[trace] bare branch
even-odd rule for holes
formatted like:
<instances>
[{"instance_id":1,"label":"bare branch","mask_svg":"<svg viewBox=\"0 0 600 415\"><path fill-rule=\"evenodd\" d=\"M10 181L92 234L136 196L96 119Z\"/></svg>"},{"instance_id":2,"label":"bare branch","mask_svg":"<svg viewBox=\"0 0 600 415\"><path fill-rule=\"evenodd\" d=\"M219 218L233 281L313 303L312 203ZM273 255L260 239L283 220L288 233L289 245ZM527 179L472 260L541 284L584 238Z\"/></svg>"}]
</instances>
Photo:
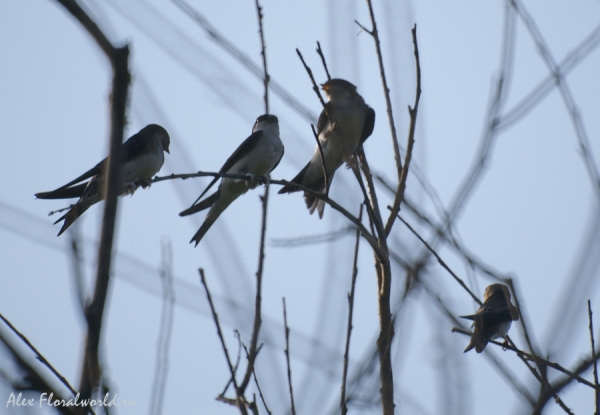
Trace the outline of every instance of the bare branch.
<instances>
[{"instance_id":1,"label":"bare branch","mask_svg":"<svg viewBox=\"0 0 600 415\"><path fill-rule=\"evenodd\" d=\"M68 388L71 393L75 396L77 395L77 391L71 386L67 379L58 372L52 365L35 347L28 339L28 338L19 331L13 325L13 324L0 313L0 319L26 344L28 348L32 350L35 355L36 359L44 365Z\"/></svg>"},{"instance_id":2,"label":"bare branch","mask_svg":"<svg viewBox=\"0 0 600 415\"><path fill-rule=\"evenodd\" d=\"M161 319L157 344L155 375L153 380L152 393L150 405L150 413L160 415L162 411L166 385L169 362L169 349L172 333L174 316L175 294L173 284L173 276L172 247L170 242L163 242L161 251L162 255L162 264L160 272L163 287Z\"/></svg>"},{"instance_id":3,"label":"bare branch","mask_svg":"<svg viewBox=\"0 0 600 415\"><path fill-rule=\"evenodd\" d=\"M305 62L303 57L299 49L295 49L302 63L310 78L313 85L313 89L317 95L324 109L326 105L321 95L318 87L313 75L312 71Z\"/></svg>"},{"instance_id":4,"label":"bare branch","mask_svg":"<svg viewBox=\"0 0 600 415\"><path fill-rule=\"evenodd\" d=\"M199 267L199 272L202 285L204 286L214 323L217 329L217 333L220 340L227 363L229 368L237 399L233 400L233 401L220 395L219 399L238 407L243 415L247 415L244 396L240 394L240 390L237 384L235 373L229 354L221 328L216 310L213 303L211 294L205 279L204 270Z\"/></svg>"},{"instance_id":5,"label":"bare branch","mask_svg":"<svg viewBox=\"0 0 600 415\"><path fill-rule=\"evenodd\" d=\"M76 0L55 0L68 10L74 18L75 17L94 39L106 55L111 61L113 60L114 48L112 44L96 24L81 7Z\"/></svg>"},{"instance_id":6,"label":"bare branch","mask_svg":"<svg viewBox=\"0 0 600 415\"><path fill-rule=\"evenodd\" d=\"M399 182L394 201L392 210L385 228L385 233L388 237L395 222L395 216L400 212L400 204L404 201L404 197L409 169L412 156L418 111L421 93L421 73L416 28L416 23L412 30L413 43L416 66L416 91L415 102L413 108L408 108L410 116L410 124L405 158L400 177Z\"/></svg>"},{"instance_id":7,"label":"bare branch","mask_svg":"<svg viewBox=\"0 0 600 415\"><path fill-rule=\"evenodd\" d=\"M383 57L380 44L380 40L378 35L378 31L371 0L367 0L368 7L372 26L372 30L370 31L363 26L359 24L361 28L369 33L374 39L377 56L380 70L380 74L386 102L387 113L391 132L394 152L394 156L396 161L396 166L398 177L398 181L401 182L402 176L402 165L398 139L397 136L393 114L392 105L390 95L390 90L387 83L383 61Z\"/></svg>"},{"instance_id":8,"label":"bare branch","mask_svg":"<svg viewBox=\"0 0 600 415\"><path fill-rule=\"evenodd\" d=\"M331 78L330 74L328 70L327 64L319 41L317 41L317 48L316 50L319 55L321 58L323 66L327 76L328 80L331 80Z\"/></svg>"},{"instance_id":9,"label":"bare branch","mask_svg":"<svg viewBox=\"0 0 600 415\"><path fill-rule=\"evenodd\" d=\"M282 298L285 333L286 348L284 352L286 357L287 371L288 383L291 402L291 409L292 415L296 415L295 407L293 390L292 383L291 369L289 347L289 337L290 329L287 322L287 315L285 298L286 297Z\"/></svg>"},{"instance_id":10,"label":"bare branch","mask_svg":"<svg viewBox=\"0 0 600 415\"><path fill-rule=\"evenodd\" d=\"M255 360L258 354L258 339L262 320L261 311L262 289L262 280L264 261L264 257L267 216L267 211L269 192L269 184L265 188L265 192L261 199L263 205L261 235L260 239L258 268L256 274L256 287L255 312L253 328L250 346L250 350L248 354L248 364L244 378L240 386L240 394L244 394L254 369Z\"/></svg>"},{"instance_id":11,"label":"bare branch","mask_svg":"<svg viewBox=\"0 0 600 415\"><path fill-rule=\"evenodd\" d=\"M464 288L476 302L480 305L482 304L481 300L467 287L463 280L456 275L441 258L435 251L404 219L401 216L397 215L396 216L425 246L436 258L438 262L445 270L449 272L452 277ZM387 206L389 210L393 209L389 206Z\"/></svg>"},{"instance_id":12,"label":"bare branch","mask_svg":"<svg viewBox=\"0 0 600 415\"><path fill-rule=\"evenodd\" d=\"M324 201L331 206L331 208L339 212L348 219L361 230L361 235L365 238L377 255L382 258L387 258L387 251L379 246L377 239L359 222L357 218L340 205L322 193L309 188L297 183L289 182L285 180L269 180L269 184L274 184L294 187ZM192 174L174 174L162 177L155 177L152 181L152 183L161 181L181 178L186 179L194 177L208 176L217 177L223 177L249 181L255 181L261 183L266 183L267 178L258 176L251 178L245 175L240 175L217 173L199 172Z\"/></svg>"},{"instance_id":13,"label":"bare branch","mask_svg":"<svg viewBox=\"0 0 600 415\"><path fill-rule=\"evenodd\" d=\"M594 394L595 396L595 415L600 415L600 388L598 378L598 373L597 360L594 360L593 367L594 384L596 389ZM588 309L589 327L591 350L593 355L595 351L595 344L593 328L593 322L592 313L591 302L588 298Z\"/></svg>"},{"instance_id":14,"label":"bare branch","mask_svg":"<svg viewBox=\"0 0 600 415\"><path fill-rule=\"evenodd\" d=\"M255 0L256 7L259 26L259 30L261 45L261 52L263 64L264 76L263 74L264 89L265 114L269 114L269 97L268 97L270 77L268 73L267 67L266 44L264 39L263 20L262 8L259 3L259 0Z\"/></svg>"},{"instance_id":15,"label":"bare branch","mask_svg":"<svg viewBox=\"0 0 600 415\"><path fill-rule=\"evenodd\" d=\"M352 328L353 310L355 290L358 269L357 265L359 248L360 234L359 230L357 228L356 235L356 239L354 253L352 278L351 279L351 289L348 298L349 307L348 316L347 331L345 347L343 370L341 391L340 404L342 415L347 415L346 389L347 375L349 360L349 355L350 341ZM359 220L362 220L362 209L363 205L361 203L359 214Z\"/></svg>"},{"instance_id":16,"label":"bare branch","mask_svg":"<svg viewBox=\"0 0 600 415\"><path fill-rule=\"evenodd\" d=\"M170 0L185 14L200 26L215 43L236 60L251 73L259 79L263 79L263 71L248 55L237 47L227 39L200 12L191 7L189 3L183 0ZM305 106L292 94L274 79L269 78L270 90L308 122L314 120L315 116L309 108Z\"/></svg>"}]
</instances>

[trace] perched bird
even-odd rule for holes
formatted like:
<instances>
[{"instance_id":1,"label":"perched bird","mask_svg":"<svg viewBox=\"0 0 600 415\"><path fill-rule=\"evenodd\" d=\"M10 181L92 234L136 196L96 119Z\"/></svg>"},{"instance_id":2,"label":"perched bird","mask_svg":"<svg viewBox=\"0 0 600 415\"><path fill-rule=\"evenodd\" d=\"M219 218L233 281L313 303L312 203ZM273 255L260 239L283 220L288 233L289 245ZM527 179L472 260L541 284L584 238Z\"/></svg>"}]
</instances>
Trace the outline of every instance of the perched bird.
<instances>
[{"instance_id":1,"label":"perched bird","mask_svg":"<svg viewBox=\"0 0 600 415\"><path fill-rule=\"evenodd\" d=\"M356 86L347 81L340 79L332 79L321 85L329 100L319 117L317 126L318 134L318 139L321 145L327 172L327 189L330 186L335 172L345 161L350 164L352 155L364 142L371 134L374 128L375 114L374 110L368 106L356 90ZM305 186L317 192L325 193L326 186L320 149L317 145L311 159L308 163L291 182ZM316 209L322 219L325 202L306 192L305 191L304 196L307 207L312 215ZM286 185L279 192L280 194L300 191L294 186Z\"/></svg>"},{"instance_id":2,"label":"perched bird","mask_svg":"<svg viewBox=\"0 0 600 415\"><path fill-rule=\"evenodd\" d=\"M170 138L168 132L161 126L154 124L150 124L124 142L121 148L121 189L120 194L132 194L140 185L144 188L148 187L152 178L161 168L164 162L164 156L163 151L169 153ZM59 236L68 229L70 225L90 207L94 204L104 199L104 171L107 166L106 158L94 167L70 182L52 191L36 193L35 196L40 199L56 199L79 198L77 202L71 206L68 212L57 220L54 224L64 220L63 225L57 236ZM79 183L87 179L91 179L85 183Z\"/></svg>"},{"instance_id":3,"label":"perched bird","mask_svg":"<svg viewBox=\"0 0 600 415\"><path fill-rule=\"evenodd\" d=\"M277 167L284 153L284 147L280 138L278 120L275 115L267 114L258 117L252 130L252 134L243 142L227 160L218 173L227 174L245 175L251 178L255 176L266 176ZM196 246L223 211L239 196L256 187L258 183L254 181L247 181L243 179L222 178L221 182L217 191L198 203L202 197L217 181L219 177L215 177L191 207L181 212L179 216L186 216L208 208L210 209L202 225L190 241L190 243L195 242Z\"/></svg>"},{"instance_id":4,"label":"perched bird","mask_svg":"<svg viewBox=\"0 0 600 415\"><path fill-rule=\"evenodd\" d=\"M484 302L474 315L460 316L463 318L473 320L472 326L474 329L470 342L464 352L468 352L475 347L477 353L481 353L485 348L489 341L498 338L506 336L511 325L512 321L519 321L519 311L510 303L511 296L508 287L502 284L492 284L485 289L484 296Z\"/></svg>"}]
</instances>

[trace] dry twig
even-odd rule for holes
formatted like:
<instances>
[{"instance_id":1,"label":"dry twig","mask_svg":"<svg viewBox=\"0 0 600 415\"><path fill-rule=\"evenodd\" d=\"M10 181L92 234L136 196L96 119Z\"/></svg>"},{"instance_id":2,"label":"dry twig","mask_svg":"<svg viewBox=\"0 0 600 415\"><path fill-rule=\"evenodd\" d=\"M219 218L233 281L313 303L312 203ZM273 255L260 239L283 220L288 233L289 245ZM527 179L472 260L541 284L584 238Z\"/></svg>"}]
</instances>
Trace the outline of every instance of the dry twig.
<instances>
[{"instance_id":1,"label":"dry twig","mask_svg":"<svg viewBox=\"0 0 600 415\"><path fill-rule=\"evenodd\" d=\"M284 325L285 331L285 336L286 348L284 352L286 357L287 371L288 382L291 404L291 409L292 415L296 415L295 407L293 390L292 381L291 369L289 347L289 337L290 329L287 322L287 314L285 298L282 298L283 306Z\"/></svg>"}]
</instances>

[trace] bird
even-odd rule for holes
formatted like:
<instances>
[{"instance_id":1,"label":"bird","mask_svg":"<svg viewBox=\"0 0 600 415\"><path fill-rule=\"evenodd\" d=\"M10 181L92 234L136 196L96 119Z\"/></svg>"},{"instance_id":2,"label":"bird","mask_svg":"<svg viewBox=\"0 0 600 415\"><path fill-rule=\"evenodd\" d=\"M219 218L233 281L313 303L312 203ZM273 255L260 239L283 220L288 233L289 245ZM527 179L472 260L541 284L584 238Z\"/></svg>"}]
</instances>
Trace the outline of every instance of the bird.
<instances>
[{"instance_id":1,"label":"bird","mask_svg":"<svg viewBox=\"0 0 600 415\"><path fill-rule=\"evenodd\" d=\"M284 153L284 147L280 137L278 118L271 114L264 114L257 118L252 130L252 134L247 138L242 143L227 160L218 172L222 174L247 175L251 180L256 176L266 176L277 167ZM197 203L215 183L219 178L215 177L190 208L180 212L179 216L187 216L211 207L202 225L190 241L197 246L206 233L218 218L232 202L250 189L254 189L258 185L257 181L250 181L242 179L222 178L217 191L203 200Z\"/></svg>"},{"instance_id":2,"label":"bird","mask_svg":"<svg viewBox=\"0 0 600 415\"><path fill-rule=\"evenodd\" d=\"M324 193L331 184L335 172L345 160L349 165L353 165L352 156L372 133L374 128L375 118L375 111L367 105L354 84L342 79L331 79L321 85L329 100L319 117L317 125L318 140L321 145L327 173L327 187L325 183L325 178L321 155L321 151L318 144L310 161L291 181L291 183L298 184L317 192ZM323 216L325 202L306 191L304 195L307 208L312 215L316 209L321 219ZM296 192L301 190L291 185L286 185L279 190L279 194Z\"/></svg>"},{"instance_id":3,"label":"bird","mask_svg":"<svg viewBox=\"0 0 600 415\"><path fill-rule=\"evenodd\" d=\"M489 341L506 336L511 325L512 321L519 321L519 313L516 307L511 304L511 295L507 286L502 284L492 284L487 287L484 292L484 302L474 315L459 316L462 318L473 320L472 326L474 329L470 342L464 352L466 353L475 347L476 353L482 353Z\"/></svg>"},{"instance_id":4,"label":"bird","mask_svg":"<svg viewBox=\"0 0 600 415\"><path fill-rule=\"evenodd\" d=\"M131 194L140 186L144 188L150 186L150 180L161 168L164 162L164 152L170 153L170 137L168 133L162 126L155 124L149 124L122 144L121 153L120 181L121 185L120 195ZM104 199L104 178L107 165L107 157L95 166L72 181L52 191L35 193L37 199L58 199L79 198L77 202L71 206L67 213L58 219L54 224L65 221L57 236L59 236L67 230L77 218L83 214L88 208ZM79 183L88 179L90 181Z\"/></svg>"}]
</instances>

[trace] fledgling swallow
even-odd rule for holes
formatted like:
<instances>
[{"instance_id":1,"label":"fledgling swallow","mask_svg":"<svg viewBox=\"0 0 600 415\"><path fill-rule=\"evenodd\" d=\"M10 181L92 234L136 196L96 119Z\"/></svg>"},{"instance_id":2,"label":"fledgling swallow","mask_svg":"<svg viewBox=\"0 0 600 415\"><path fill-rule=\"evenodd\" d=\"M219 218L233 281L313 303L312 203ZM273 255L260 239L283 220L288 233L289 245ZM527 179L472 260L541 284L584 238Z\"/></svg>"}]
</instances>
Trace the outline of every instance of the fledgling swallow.
<instances>
[{"instance_id":1,"label":"fledgling swallow","mask_svg":"<svg viewBox=\"0 0 600 415\"><path fill-rule=\"evenodd\" d=\"M327 170L328 188L331 184L335 172L345 161L350 164L352 155L364 142L371 134L374 128L375 118L375 111L367 105L362 97L357 93L356 86L343 79L332 79L321 85L329 100L319 117L317 127L319 141L321 145ZM318 144L310 161L291 182L302 185L318 192L324 193L326 188L320 151ZM323 201L310 194L305 192L304 196L307 207L312 215L316 209L322 219L325 205ZM280 189L279 194L300 191L295 187L287 185Z\"/></svg>"},{"instance_id":2,"label":"fledgling swallow","mask_svg":"<svg viewBox=\"0 0 600 415\"><path fill-rule=\"evenodd\" d=\"M511 325L512 321L519 321L519 311L510 303L511 295L507 286L502 284L492 284L485 289L484 296L484 302L474 315L459 316L462 318L473 320L472 326L474 330L469 344L464 351L466 353L475 347L476 353L481 353L485 348L489 341L506 336Z\"/></svg>"},{"instance_id":3,"label":"fledgling swallow","mask_svg":"<svg viewBox=\"0 0 600 415\"><path fill-rule=\"evenodd\" d=\"M140 185L144 188L148 187L152 178L161 168L164 162L164 152L169 153L170 139L168 132L161 126L154 124L150 124L124 142L121 148L121 189L120 194L132 194ZM70 182L52 191L36 193L35 196L40 199L58 199L79 198L78 202L71 206L68 212L57 220L54 224L64 220L63 225L57 236L65 232L77 218L83 214L88 208L104 199L104 171L107 165L107 157L94 167ZM88 179L90 181L79 183Z\"/></svg>"},{"instance_id":4,"label":"fledgling swallow","mask_svg":"<svg viewBox=\"0 0 600 415\"><path fill-rule=\"evenodd\" d=\"M280 137L278 121L276 115L266 114L258 117L252 130L252 134L243 142L227 160L218 173L253 176L266 176L277 167L284 153L284 147ZM241 179L223 178L217 191L198 203L200 199L217 181L219 177L215 177L191 207L181 212L180 216L189 215L211 207L202 225L190 241L197 245L216 220L231 203L241 195L257 186L258 182Z\"/></svg>"}]
</instances>

